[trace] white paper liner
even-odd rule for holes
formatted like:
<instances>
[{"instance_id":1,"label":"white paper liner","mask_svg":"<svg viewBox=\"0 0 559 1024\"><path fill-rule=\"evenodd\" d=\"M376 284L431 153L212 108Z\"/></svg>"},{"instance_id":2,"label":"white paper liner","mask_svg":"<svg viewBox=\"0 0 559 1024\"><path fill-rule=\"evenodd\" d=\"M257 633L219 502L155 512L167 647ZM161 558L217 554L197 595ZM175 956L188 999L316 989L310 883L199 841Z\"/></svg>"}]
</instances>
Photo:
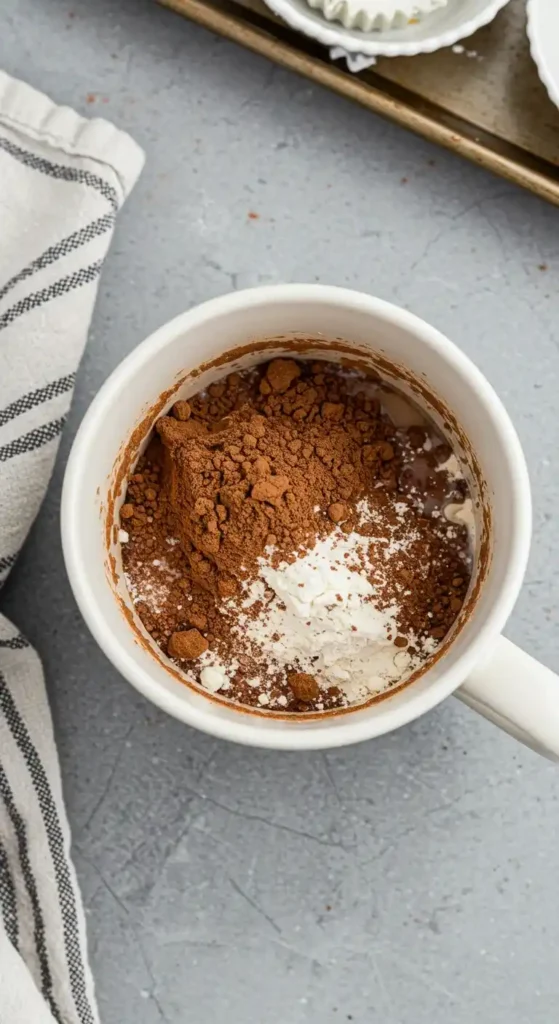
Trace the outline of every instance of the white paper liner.
<instances>
[{"instance_id":1,"label":"white paper liner","mask_svg":"<svg viewBox=\"0 0 559 1024\"><path fill-rule=\"evenodd\" d=\"M435 10L447 5L447 0L395 0L306 0L310 7L323 13L327 20L341 22L347 29L357 29L365 32L374 31L385 31L389 29L403 29L415 20L419 20Z\"/></svg>"}]
</instances>

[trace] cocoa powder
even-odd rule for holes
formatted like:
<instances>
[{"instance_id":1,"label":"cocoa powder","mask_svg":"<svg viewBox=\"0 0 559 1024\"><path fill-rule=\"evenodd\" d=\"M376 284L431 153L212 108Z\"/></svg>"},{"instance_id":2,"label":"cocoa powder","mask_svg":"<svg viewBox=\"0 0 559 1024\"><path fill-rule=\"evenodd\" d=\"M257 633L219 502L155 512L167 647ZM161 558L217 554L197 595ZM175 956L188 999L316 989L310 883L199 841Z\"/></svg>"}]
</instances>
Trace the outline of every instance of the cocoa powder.
<instances>
[{"instance_id":1,"label":"cocoa powder","mask_svg":"<svg viewBox=\"0 0 559 1024\"><path fill-rule=\"evenodd\" d=\"M237 666L225 695L243 703L263 705L261 689L252 682L263 670L262 652L240 643L226 605L239 601L244 584L258 574L258 560L265 556L290 561L337 525L345 532L356 531L370 539L370 559L380 607L400 593L397 646L408 647L405 634L441 641L456 618L469 583L468 538L465 528L449 526L439 512L446 501L464 499L465 484L437 471L450 452L439 436L428 452L424 447L428 432L420 428L398 429L359 380L329 363L279 359L244 374L232 374L185 402L179 402L156 425L156 433L130 479L121 517L130 539L123 547L123 563L136 609L152 638L184 667L208 648L226 664L233 660ZM336 707L344 702L337 687L319 690L315 679L294 667L292 673L271 675L270 701L292 711ZM408 515L413 515L414 532L410 542ZM391 548L389 564L384 556L389 537ZM368 512L364 519L360 506L365 498Z\"/></svg>"},{"instance_id":2,"label":"cocoa powder","mask_svg":"<svg viewBox=\"0 0 559 1024\"><path fill-rule=\"evenodd\" d=\"M249 572L272 536L281 551L293 552L325 531L324 510L338 523L345 516L346 504L365 493L379 476L384 488L395 489L399 462L387 439L395 434L392 425L380 413L379 406L362 394L343 394L343 379L334 373L325 373L321 363L319 371L302 376L301 366L293 360L273 360L249 393L238 378L209 387L208 394L191 400L191 417L185 422L163 416L155 426L165 448L165 483L174 512L176 533L189 560L191 576L212 593L221 593L220 580L233 588L240 575Z\"/></svg>"}]
</instances>

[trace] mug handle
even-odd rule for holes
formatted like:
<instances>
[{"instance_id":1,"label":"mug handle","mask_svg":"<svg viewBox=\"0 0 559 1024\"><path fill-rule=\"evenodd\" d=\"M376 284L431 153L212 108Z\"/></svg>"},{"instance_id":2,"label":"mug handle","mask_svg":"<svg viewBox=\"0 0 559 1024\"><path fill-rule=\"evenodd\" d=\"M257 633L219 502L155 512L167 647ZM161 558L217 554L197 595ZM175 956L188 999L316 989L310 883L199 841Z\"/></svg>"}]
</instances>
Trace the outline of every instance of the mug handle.
<instances>
[{"instance_id":1,"label":"mug handle","mask_svg":"<svg viewBox=\"0 0 559 1024\"><path fill-rule=\"evenodd\" d=\"M559 762L559 676L505 638L501 636L489 658L478 667L472 673L456 692L456 696L470 707L530 748L550 760Z\"/></svg>"}]
</instances>

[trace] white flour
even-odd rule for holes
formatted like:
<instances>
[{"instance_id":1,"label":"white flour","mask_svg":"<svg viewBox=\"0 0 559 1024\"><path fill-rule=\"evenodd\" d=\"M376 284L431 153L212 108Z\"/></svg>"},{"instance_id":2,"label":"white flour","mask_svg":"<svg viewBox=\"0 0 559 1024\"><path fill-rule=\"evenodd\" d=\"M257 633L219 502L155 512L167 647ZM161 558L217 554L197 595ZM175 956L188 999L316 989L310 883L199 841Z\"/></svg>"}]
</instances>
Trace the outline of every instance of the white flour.
<instances>
[{"instance_id":1,"label":"white flour","mask_svg":"<svg viewBox=\"0 0 559 1024\"><path fill-rule=\"evenodd\" d=\"M238 630L263 651L269 664L270 674L297 664L298 669L314 675L322 684L339 686L350 704L382 691L389 685L403 678L419 661L394 643L399 631L396 622L398 608L395 603L381 610L375 587L366 579L372 568L366 557L371 538L366 538L354 533L347 535L337 529L292 563L283 562L275 569L268 560L260 559L260 578L249 584L242 605L247 611L238 615ZM258 600L264 603L256 618L249 611Z\"/></svg>"},{"instance_id":2,"label":"white flour","mask_svg":"<svg viewBox=\"0 0 559 1024\"><path fill-rule=\"evenodd\" d=\"M143 576L140 582L136 577L125 572L124 576L127 587L134 604L144 603L153 613L160 613L164 607L169 595L171 581L180 577L180 572L171 568L165 560L159 559L154 559L143 564Z\"/></svg>"},{"instance_id":3,"label":"white flour","mask_svg":"<svg viewBox=\"0 0 559 1024\"><path fill-rule=\"evenodd\" d=\"M455 454L453 452L447 459L447 460L436 467L436 472L444 472L447 474L449 481L463 480L465 479L463 470Z\"/></svg>"}]
</instances>

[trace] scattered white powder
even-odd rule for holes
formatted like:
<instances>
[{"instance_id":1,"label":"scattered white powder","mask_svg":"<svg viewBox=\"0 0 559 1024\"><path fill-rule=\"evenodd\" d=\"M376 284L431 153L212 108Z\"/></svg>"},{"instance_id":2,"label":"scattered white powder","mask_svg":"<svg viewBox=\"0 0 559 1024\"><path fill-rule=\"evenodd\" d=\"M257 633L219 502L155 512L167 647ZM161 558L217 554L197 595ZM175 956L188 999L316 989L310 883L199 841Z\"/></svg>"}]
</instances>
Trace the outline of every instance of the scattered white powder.
<instances>
[{"instance_id":1,"label":"scattered white powder","mask_svg":"<svg viewBox=\"0 0 559 1024\"><path fill-rule=\"evenodd\" d=\"M464 55L470 59L476 59L480 61L483 60L483 56L475 50L470 50L466 49L463 45L457 44L452 47L452 52L459 55Z\"/></svg>"},{"instance_id":2,"label":"scattered white powder","mask_svg":"<svg viewBox=\"0 0 559 1024\"><path fill-rule=\"evenodd\" d=\"M237 630L265 652L272 674L296 664L301 671L307 671L325 685L336 685L344 692L347 702L352 703L382 691L389 685L401 679L438 645L430 640L423 644L421 660L392 643L399 632L396 620L398 608L395 603L380 611L377 591L367 577L373 570L366 557L371 539L355 533L345 534L338 528L291 564L284 562L274 568L267 559L260 559L260 578L247 585L242 607L248 610L257 602L263 602L263 608L257 616L237 612ZM270 701L264 692L258 702L264 706ZM417 647L417 637L409 640Z\"/></svg>"},{"instance_id":3,"label":"scattered white powder","mask_svg":"<svg viewBox=\"0 0 559 1024\"><path fill-rule=\"evenodd\" d=\"M128 590L134 604L144 603L153 613L157 614L163 611L170 589L170 581L180 577L181 573L171 568L165 560L154 559L151 563L145 563L141 581L125 572L125 579Z\"/></svg>"},{"instance_id":4,"label":"scattered white powder","mask_svg":"<svg viewBox=\"0 0 559 1024\"><path fill-rule=\"evenodd\" d=\"M222 668L212 665L203 668L200 674L200 681L205 688L210 692L214 693L222 689L228 689L230 681L229 678Z\"/></svg>"},{"instance_id":5,"label":"scattered white powder","mask_svg":"<svg viewBox=\"0 0 559 1024\"><path fill-rule=\"evenodd\" d=\"M192 669L187 669L185 673L190 682L199 682L209 693L226 692L230 687L230 679L235 673L240 665L235 658L225 667L216 654L208 650L197 659L197 666L203 666L197 675Z\"/></svg>"},{"instance_id":6,"label":"scattered white powder","mask_svg":"<svg viewBox=\"0 0 559 1024\"><path fill-rule=\"evenodd\" d=\"M367 543L374 541L385 545L383 553L385 560L389 560L392 555L406 550L413 541L419 539L419 534L416 530L408 529L404 538L397 538L375 537L361 538L362 542ZM370 505L367 499L362 499L356 503L356 510L358 518L358 524L361 526L382 521L384 531L391 526L384 521L384 516L379 514L377 510ZM397 527L403 525L409 515L410 509L406 502L396 502L393 507L397 520L391 531L393 535Z\"/></svg>"},{"instance_id":7,"label":"scattered white powder","mask_svg":"<svg viewBox=\"0 0 559 1024\"><path fill-rule=\"evenodd\" d=\"M451 454L447 460L436 467L436 472L445 472L451 481L460 480L464 480L464 472L457 458L454 454Z\"/></svg>"},{"instance_id":8,"label":"scattered white powder","mask_svg":"<svg viewBox=\"0 0 559 1024\"><path fill-rule=\"evenodd\" d=\"M377 518L377 514L366 499L361 499L355 505L358 518L358 524L361 526L372 522Z\"/></svg>"}]
</instances>

